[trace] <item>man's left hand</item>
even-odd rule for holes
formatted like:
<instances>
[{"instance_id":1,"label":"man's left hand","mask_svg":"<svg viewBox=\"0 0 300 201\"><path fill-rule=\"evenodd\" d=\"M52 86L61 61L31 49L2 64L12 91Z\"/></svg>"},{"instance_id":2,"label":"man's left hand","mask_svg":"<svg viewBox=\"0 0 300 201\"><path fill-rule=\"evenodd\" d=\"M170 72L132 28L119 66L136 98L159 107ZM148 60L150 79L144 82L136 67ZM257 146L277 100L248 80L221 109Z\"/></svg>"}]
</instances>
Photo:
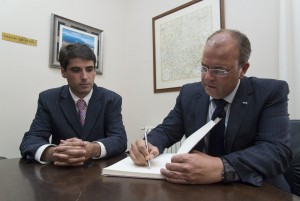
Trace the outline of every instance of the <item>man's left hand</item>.
<instances>
[{"instance_id":1,"label":"man's left hand","mask_svg":"<svg viewBox=\"0 0 300 201\"><path fill-rule=\"evenodd\" d=\"M166 163L166 168L161 169L161 173L168 179L166 180L173 183L190 184L207 184L220 182L222 181L223 165L221 159L217 157L213 157L198 151L194 151L189 154L182 154L176 155L171 158L171 163Z\"/></svg>"}]
</instances>

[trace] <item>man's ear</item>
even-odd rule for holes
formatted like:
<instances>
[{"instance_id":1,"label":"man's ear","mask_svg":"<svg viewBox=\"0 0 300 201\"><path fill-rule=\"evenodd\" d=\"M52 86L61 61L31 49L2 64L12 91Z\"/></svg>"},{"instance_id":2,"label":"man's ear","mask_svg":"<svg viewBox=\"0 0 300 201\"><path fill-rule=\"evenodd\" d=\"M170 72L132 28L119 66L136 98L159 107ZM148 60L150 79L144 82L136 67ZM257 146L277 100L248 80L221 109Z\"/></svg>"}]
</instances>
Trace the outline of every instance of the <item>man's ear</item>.
<instances>
[{"instance_id":1,"label":"man's ear","mask_svg":"<svg viewBox=\"0 0 300 201\"><path fill-rule=\"evenodd\" d=\"M66 78L66 74L65 76L66 73L63 67L61 67L61 74L63 78Z\"/></svg>"},{"instance_id":2,"label":"man's ear","mask_svg":"<svg viewBox=\"0 0 300 201\"><path fill-rule=\"evenodd\" d=\"M251 63L247 62L246 63L242 65L241 70L240 77L238 78L242 79L245 75L247 71L250 66L250 64Z\"/></svg>"}]
</instances>

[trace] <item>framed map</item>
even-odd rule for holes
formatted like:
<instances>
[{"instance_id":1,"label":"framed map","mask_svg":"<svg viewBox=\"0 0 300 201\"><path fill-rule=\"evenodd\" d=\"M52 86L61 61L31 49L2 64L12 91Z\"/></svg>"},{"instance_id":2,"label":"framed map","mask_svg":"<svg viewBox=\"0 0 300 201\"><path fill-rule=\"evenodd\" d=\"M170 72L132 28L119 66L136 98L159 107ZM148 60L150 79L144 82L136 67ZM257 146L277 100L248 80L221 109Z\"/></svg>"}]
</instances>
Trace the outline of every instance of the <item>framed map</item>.
<instances>
[{"instance_id":1,"label":"framed map","mask_svg":"<svg viewBox=\"0 0 300 201\"><path fill-rule=\"evenodd\" d=\"M152 18L153 44L153 55L154 93L168 92L173 91L179 91L181 86L187 83L195 82L199 82L201 78L201 73L195 68L195 64L201 59L204 45L208 36L217 30L224 27L224 0L194 0L190 2Z\"/></svg>"}]
</instances>

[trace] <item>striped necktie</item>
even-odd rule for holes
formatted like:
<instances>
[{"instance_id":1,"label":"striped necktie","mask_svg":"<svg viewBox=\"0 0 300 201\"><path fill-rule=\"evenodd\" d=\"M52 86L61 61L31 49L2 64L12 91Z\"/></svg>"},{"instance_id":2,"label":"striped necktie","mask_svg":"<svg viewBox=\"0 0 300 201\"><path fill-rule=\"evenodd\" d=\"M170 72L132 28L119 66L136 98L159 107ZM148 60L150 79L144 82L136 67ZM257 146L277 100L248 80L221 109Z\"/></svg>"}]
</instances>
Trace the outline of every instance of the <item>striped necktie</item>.
<instances>
[{"instance_id":1,"label":"striped necktie","mask_svg":"<svg viewBox=\"0 0 300 201\"><path fill-rule=\"evenodd\" d=\"M87 106L85 101L83 99L79 99L77 102L77 106L79 111L79 116L82 127L83 126L85 122L86 114L86 110Z\"/></svg>"}]
</instances>

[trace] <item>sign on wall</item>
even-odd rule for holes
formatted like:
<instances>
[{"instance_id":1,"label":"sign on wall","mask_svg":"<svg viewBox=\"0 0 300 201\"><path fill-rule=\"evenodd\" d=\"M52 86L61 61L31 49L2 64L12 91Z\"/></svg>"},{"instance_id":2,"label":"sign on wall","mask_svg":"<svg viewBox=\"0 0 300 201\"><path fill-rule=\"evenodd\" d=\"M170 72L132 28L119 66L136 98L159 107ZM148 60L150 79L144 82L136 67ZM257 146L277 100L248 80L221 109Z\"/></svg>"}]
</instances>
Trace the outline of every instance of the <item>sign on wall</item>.
<instances>
[{"instance_id":1,"label":"sign on wall","mask_svg":"<svg viewBox=\"0 0 300 201\"><path fill-rule=\"evenodd\" d=\"M3 32L2 33L2 40L4 40L17 43L33 46L37 46L37 40L32 39L20 36L7 33Z\"/></svg>"}]
</instances>

